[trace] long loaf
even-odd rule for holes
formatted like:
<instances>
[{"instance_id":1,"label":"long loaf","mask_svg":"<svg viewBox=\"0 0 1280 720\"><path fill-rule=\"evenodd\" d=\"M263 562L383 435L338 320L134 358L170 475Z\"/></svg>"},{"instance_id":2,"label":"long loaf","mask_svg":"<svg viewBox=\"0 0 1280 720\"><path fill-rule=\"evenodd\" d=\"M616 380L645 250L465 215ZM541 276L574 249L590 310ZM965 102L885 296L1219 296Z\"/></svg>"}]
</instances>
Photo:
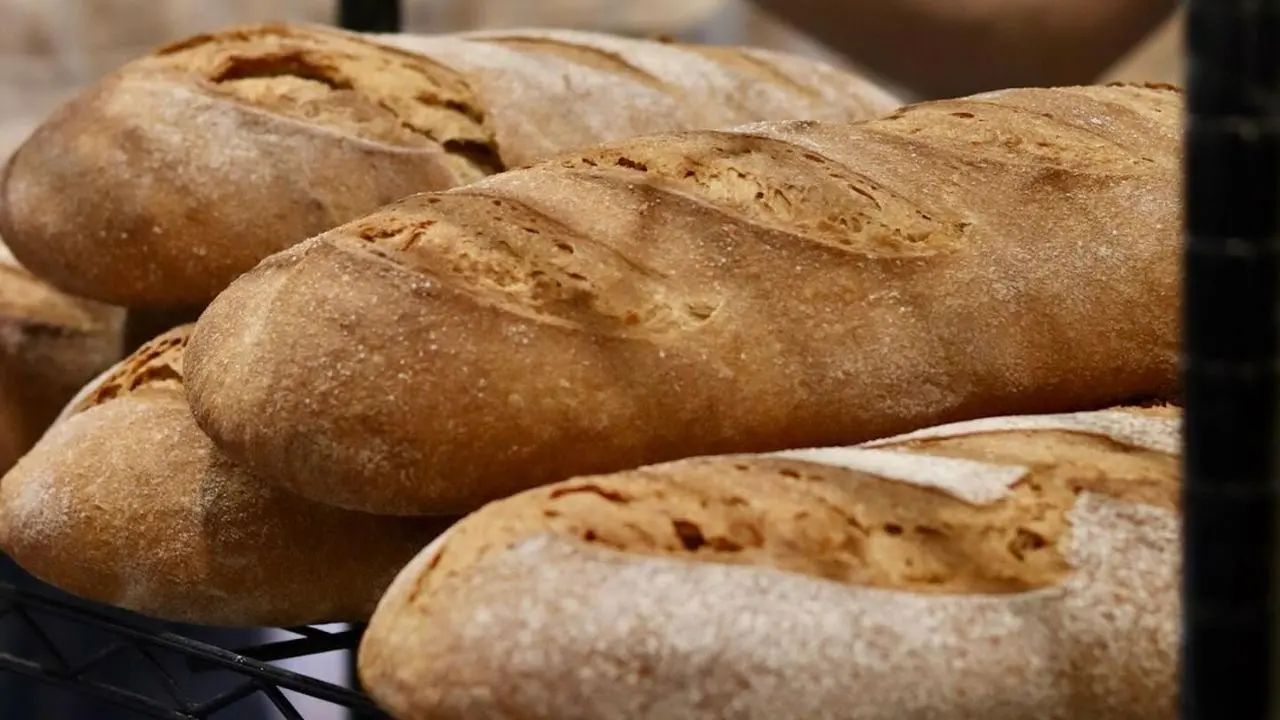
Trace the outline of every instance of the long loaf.
<instances>
[{"instance_id":1,"label":"long loaf","mask_svg":"<svg viewBox=\"0 0 1280 720\"><path fill-rule=\"evenodd\" d=\"M188 392L197 420L225 452L294 491L318 501L382 513L455 513L541 483L688 456L849 443L967 417L1088 409L1138 397L1171 395L1177 389L1180 93L1168 88L1126 86L1020 90L917 105L866 124L795 122L635 139L563 157L448 192L411 197L270 258L232 285L203 315L191 342Z\"/></svg>"},{"instance_id":2,"label":"long loaf","mask_svg":"<svg viewBox=\"0 0 1280 720\"><path fill-rule=\"evenodd\" d=\"M358 657L364 687L399 720L507 717L511 707L524 719L847 720L1172 720L1176 718L1179 549L1179 411L1166 407L989 419L939 428L862 447L792 451L775 455L702 458L553 484L487 506L456 525L402 570L373 615Z\"/></svg>"},{"instance_id":3,"label":"long loaf","mask_svg":"<svg viewBox=\"0 0 1280 720\"><path fill-rule=\"evenodd\" d=\"M668 44L580 32L512 31L452 36L363 36L319 27L268 25L239 28L188 38L122 67L56 111L18 150L0 177L0 231L31 270L70 292L130 307L199 307L265 256L411 193L452 187L559 152L638 134L796 118L853 120L885 113L898 103L866 80L815 61L763 50Z\"/></svg>"},{"instance_id":4,"label":"long loaf","mask_svg":"<svg viewBox=\"0 0 1280 720\"><path fill-rule=\"evenodd\" d=\"M395 573L445 526L444 521L371 516L308 501L270 487L221 454L194 424L182 390L184 348L191 329L188 324L157 337L84 388L32 450L0 481L0 549L27 571L49 583L81 597L169 620L228 626L290 626L310 623L364 621Z\"/></svg>"}]
</instances>

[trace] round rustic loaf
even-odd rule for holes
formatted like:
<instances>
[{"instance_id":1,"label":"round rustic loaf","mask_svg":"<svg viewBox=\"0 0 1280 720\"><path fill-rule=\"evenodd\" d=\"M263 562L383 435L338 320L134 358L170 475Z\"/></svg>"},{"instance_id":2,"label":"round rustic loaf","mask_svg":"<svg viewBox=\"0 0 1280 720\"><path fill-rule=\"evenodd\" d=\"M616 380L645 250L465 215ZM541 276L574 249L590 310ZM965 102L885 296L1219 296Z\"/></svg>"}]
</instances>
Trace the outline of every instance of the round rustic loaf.
<instances>
[{"instance_id":1,"label":"round rustic loaf","mask_svg":"<svg viewBox=\"0 0 1280 720\"><path fill-rule=\"evenodd\" d=\"M67 291L129 307L199 307L265 256L413 192L453 187L564 150L643 133L790 118L858 119L887 112L897 101L865 80L814 60L757 50L674 45L588 33L512 31L410 39L414 54L356 34L310 26L262 25L190 37L122 67L56 110L15 153L0 178L0 230L24 264Z\"/></svg>"},{"instance_id":2,"label":"round rustic loaf","mask_svg":"<svg viewBox=\"0 0 1280 720\"><path fill-rule=\"evenodd\" d=\"M1164 407L1046 416L1018 416L951 425L858 447L691 459L622 473L569 480L493 503L456 524L401 572L375 611L360 651L360 677L374 698L400 720L519 717L523 720L655 719L758 720L1171 720L1176 717L1179 537L1179 411Z\"/></svg>"},{"instance_id":3,"label":"round rustic loaf","mask_svg":"<svg viewBox=\"0 0 1280 720\"><path fill-rule=\"evenodd\" d=\"M8 469L41 435L60 410L81 386L122 357L123 314L121 310L63 294L30 274L18 264L0 241L0 474Z\"/></svg>"},{"instance_id":4,"label":"round rustic loaf","mask_svg":"<svg viewBox=\"0 0 1280 720\"><path fill-rule=\"evenodd\" d=\"M228 626L288 625L364 620L397 570L446 525L444 520L403 520L342 511L272 489L223 457L197 428L186 405L182 388L182 355L190 326L182 326L153 340L89 386L31 451L0 482L0 548L34 576L79 596L169 620Z\"/></svg>"}]
</instances>

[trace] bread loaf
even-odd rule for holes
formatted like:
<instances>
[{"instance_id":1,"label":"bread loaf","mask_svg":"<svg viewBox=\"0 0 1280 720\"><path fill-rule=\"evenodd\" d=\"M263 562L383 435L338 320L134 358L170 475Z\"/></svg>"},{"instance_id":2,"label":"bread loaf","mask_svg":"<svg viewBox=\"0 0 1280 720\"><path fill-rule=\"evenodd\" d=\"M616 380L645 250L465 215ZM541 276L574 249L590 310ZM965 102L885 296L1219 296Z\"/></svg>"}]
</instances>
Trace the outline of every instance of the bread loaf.
<instances>
[{"instance_id":1,"label":"bread loaf","mask_svg":"<svg viewBox=\"0 0 1280 720\"><path fill-rule=\"evenodd\" d=\"M35 278L18 264L0 241L0 475L9 468L40 436L62 407L81 386L121 357L123 313L118 309L67 296Z\"/></svg>"},{"instance_id":2,"label":"bread loaf","mask_svg":"<svg viewBox=\"0 0 1280 720\"><path fill-rule=\"evenodd\" d=\"M776 455L700 458L616 474L568 480L489 505L456 525L402 570L376 609L359 651L360 676L373 698L399 720L519 717L523 720L655 719L710 720L1173 720L1176 716L1178 628L1179 501L1178 414L1171 408L1005 418L947 427L863 447L792 451Z\"/></svg>"},{"instance_id":3,"label":"bread loaf","mask_svg":"<svg viewBox=\"0 0 1280 720\"><path fill-rule=\"evenodd\" d=\"M866 81L812 60L758 50L674 45L574 32L511 32L401 39L421 56L345 32L304 26L265 25L191 37L124 66L61 107L20 147L0 179L0 231L29 268L70 292L130 307L201 306L261 258L413 192L451 187L564 150L643 133L790 118L856 119L888 111L897 103Z\"/></svg>"},{"instance_id":4,"label":"bread loaf","mask_svg":"<svg viewBox=\"0 0 1280 720\"><path fill-rule=\"evenodd\" d=\"M85 389L62 418L0 483L0 548L31 574L76 595L159 618L212 625L269 626L364 620L396 571L445 526L442 522L380 517L343 511L275 491L223 457L194 424L182 392L182 354L190 326L183 326L152 341Z\"/></svg>"},{"instance_id":5,"label":"bread loaf","mask_svg":"<svg viewBox=\"0 0 1280 720\"><path fill-rule=\"evenodd\" d=\"M316 501L381 513L459 513L538 484L696 455L843 444L970 417L1094 409L1135 397L1172 395L1177 387L1179 252L1179 93L1156 87L1094 87L1020 90L919 105L865 124L786 123L635 139L563 157L448 192L411 197L270 258L229 287L201 317L191 344L188 392L198 421L225 452L284 486Z\"/></svg>"}]
</instances>

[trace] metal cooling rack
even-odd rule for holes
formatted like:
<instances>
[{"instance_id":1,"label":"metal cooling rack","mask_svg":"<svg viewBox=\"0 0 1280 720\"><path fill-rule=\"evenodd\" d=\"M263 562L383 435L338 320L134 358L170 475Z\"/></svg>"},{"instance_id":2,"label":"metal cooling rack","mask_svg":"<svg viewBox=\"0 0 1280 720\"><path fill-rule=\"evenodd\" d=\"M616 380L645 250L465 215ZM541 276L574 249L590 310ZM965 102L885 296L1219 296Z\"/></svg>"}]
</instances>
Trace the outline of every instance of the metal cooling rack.
<instances>
[{"instance_id":1,"label":"metal cooling rack","mask_svg":"<svg viewBox=\"0 0 1280 720\"><path fill-rule=\"evenodd\" d=\"M278 667L273 662L356 648L360 630L333 631L310 627L288 628L290 639L236 649L220 648L174 632L152 630L142 621L107 613L90 605L0 583L0 623L15 624L34 641L27 657L0 651L0 669L154 718L166 720L205 720L254 697L266 699L286 720L305 720L285 691L312 698L346 709L351 718L386 718L365 695L350 689ZM147 687L122 687L100 677L100 670L125 662L151 669L145 675ZM74 657L64 636L72 628L110 638L88 656ZM229 688L207 697L193 695L188 682L192 677L216 672L229 679Z\"/></svg>"}]
</instances>

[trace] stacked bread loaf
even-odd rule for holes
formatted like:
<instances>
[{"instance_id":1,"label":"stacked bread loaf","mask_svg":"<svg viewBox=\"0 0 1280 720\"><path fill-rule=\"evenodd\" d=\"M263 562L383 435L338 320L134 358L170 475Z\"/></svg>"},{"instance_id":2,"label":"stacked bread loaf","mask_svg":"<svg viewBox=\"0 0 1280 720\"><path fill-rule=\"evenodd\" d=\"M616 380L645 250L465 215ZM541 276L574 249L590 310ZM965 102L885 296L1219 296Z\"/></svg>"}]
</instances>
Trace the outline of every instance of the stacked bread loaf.
<instances>
[{"instance_id":1,"label":"stacked bread loaf","mask_svg":"<svg viewBox=\"0 0 1280 720\"><path fill-rule=\"evenodd\" d=\"M1130 406L1173 397L1177 387L1181 92L1163 85L1020 89L898 108L890 97L862 80L813 62L762 51L663 44L556 30L377 39L317 28L273 25L232 29L179 42L124 67L53 114L18 151L0 178L0 226L20 259L63 290L145 311L160 325L195 319L155 338L89 385L0 484L0 546L34 574L81 596L161 617L216 624L293 624L374 618L362 652L363 675L376 699L400 718L1065 718L1172 717L1178 411Z\"/></svg>"},{"instance_id":2,"label":"stacked bread loaf","mask_svg":"<svg viewBox=\"0 0 1280 720\"><path fill-rule=\"evenodd\" d=\"M229 456L300 495L356 510L387 514L458 514L524 489L576 475L614 471L683 457L857 442L967 417L1096 409L1134 398L1170 396L1177 387L1180 95L1172 89L1125 86L1022 90L915 105L878 119L857 123L788 122L632 139L562 156L447 192L412 196L273 256L233 283L203 314L190 343L188 396L199 424Z\"/></svg>"},{"instance_id":3,"label":"stacked bread loaf","mask_svg":"<svg viewBox=\"0 0 1280 720\"><path fill-rule=\"evenodd\" d=\"M442 526L435 519L405 520L342 510L290 494L223 454L194 424L183 388L183 356L190 327L182 326L235 276L272 252L412 192L446 189L566 149L645 132L813 117L851 122L895 108L893 98L862 79L819 63L759 50L675 45L583 33L538 31L430 37L360 35L315 27L271 25L237 28L181 41L122 67L59 109L18 149L0 177L0 228L21 260L60 289L129 308L127 336L140 349L87 387L36 447L0 484L0 545L31 573L78 595L164 618L226 625L271 625L364 619L392 575ZM6 466L26 450L75 390L119 358L119 311L114 311L115 353L76 356L87 365L52 403L40 397L38 416L14 415L10 400L35 386L6 366L0 382L0 459ZM35 320L8 311L33 304L30 290L15 295L0 283L0 323L18 317L23 339L57 321L59 346L23 343L21 352L50 354L85 333L79 305L44 302Z\"/></svg>"},{"instance_id":4,"label":"stacked bread loaf","mask_svg":"<svg viewBox=\"0 0 1280 720\"><path fill-rule=\"evenodd\" d=\"M6 471L36 440L65 404L81 386L118 359L121 352L123 316L119 309L69 296L34 277L19 265L0 241L0 473Z\"/></svg>"},{"instance_id":5,"label":"stacked bread loaf","mask_svg":"<svg viewBox=\"0 0 1280 720\"><path fill-rule=\"evenodd\" d=\"M57 110L19 149L0 178L0 232L27 267L69 292L129 307L200 307L261 258L410 193L451 187L561 151L642 133L788 119L855 120L883 113L896 103L867 81L811 60L759 50L663 44L580 32L511 32L461 36L371 38L315 27L270 25L239 28L183 40L123 67Z\"/></svg>"},{"instance_id":6,"label":"stacked bread loaf","mask_svg":"<svg viewBox=\"0 0 1280 720\"><path fill-rule=\"evenodd\" d=\"M491 717L568 720L616 718L895 720L933 718L956 720L1171 720L1176 717L1179 530L1179 413L1171 408L1125 408L1074 414L999 418L939 427L856 447L692 459L622 473L566 480L488 505L453 527L402 570L374 614L360 651L361 678L378 701L403 720Z\"/></svg>"},{"instance_id":7,"label":"stacked bread loaf","mask_svg":"<svg viewBox=\"0 0 1280 720\"><path fill-rule=\"evenodd\" d=\"M0 483L0 546L24 568L41 579L80 596L162 618L208 624L285 626L365 618L395 572L445 526L439 521L387 518L336 509L272 489L218 452L194 423L183 392L183 355L190 327L184 326L160 336L84 388L60 420Z\"/></svg>"}]
</instances>

